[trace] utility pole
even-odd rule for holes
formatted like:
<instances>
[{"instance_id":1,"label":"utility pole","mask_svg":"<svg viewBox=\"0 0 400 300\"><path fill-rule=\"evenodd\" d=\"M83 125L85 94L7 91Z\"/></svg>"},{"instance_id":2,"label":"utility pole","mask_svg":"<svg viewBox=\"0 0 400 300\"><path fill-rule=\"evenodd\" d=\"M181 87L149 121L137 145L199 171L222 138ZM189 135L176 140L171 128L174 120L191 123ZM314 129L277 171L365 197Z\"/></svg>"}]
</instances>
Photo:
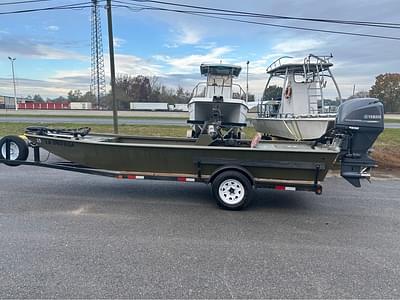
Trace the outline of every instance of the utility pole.
<instances>
[{"instance_id":1,"label":"utility pole","mask_svg":"<svg viewBox=\"0 0 400 300\"><path fill-rule=\"evenodd\" d=\"M251 62L247 61L246 66L247 64L247 72L246 87L246 102L248 102L248 92L249 88L248 83L249 67L249 63Z\"/></svg>"},{"instance_id":2,"label":"utility pole","mask_svg":"<svg viewBox=\"0 0 400 300\"><path fill-rule=\"evenodd\" d=\"M110 61L111 83L112 104L113 110L113 119L114 133L118 135L118 113L117 108L118 108L115 95L115 73L114 52L113 36L112 19L112 13L111 0L107 0L107 6L108 28L109 50Z\"/></svg>"},{"instance_id":3,"label":"utility pole","mask_svg":"<svg viewBox=\"0 0 400 300\"><path fill-rule=\"evenodd\" d=\"M18 106L16 92L16 83L15 78L14 63L16 59L17 58L13 58L9 56L8 58L11 62L12 68L13 84L14 90L14 100L15 108L16 112L18 110ZM6 104L5 102L5 106L6 108Z\"/></svg>"}]
</instances>

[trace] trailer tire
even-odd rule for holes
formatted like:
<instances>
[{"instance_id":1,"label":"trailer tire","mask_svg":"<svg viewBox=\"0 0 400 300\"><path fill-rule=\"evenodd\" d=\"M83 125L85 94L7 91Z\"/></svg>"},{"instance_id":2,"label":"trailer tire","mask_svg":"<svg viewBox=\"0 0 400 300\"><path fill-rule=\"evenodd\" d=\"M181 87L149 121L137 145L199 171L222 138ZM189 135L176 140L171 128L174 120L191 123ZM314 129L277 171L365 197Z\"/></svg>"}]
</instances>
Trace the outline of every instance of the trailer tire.
<instances>
[{"instance_id":1,"label":"trailer tire","mask_svg":"<svg viewBox=\"0 0 400 300\"><path fill-rule=\"evenodd\" d=\"M29 152L28 144L26 140L18 136L4 136L0 141L0 158L5 160L6 158L6 143L8 139L10 142L10 161L18 160L20 161L24 161L28 158ZM9 163L5 162L6 165L13 166L17 166L20 164L14 163Z\"/></svg>"},{"instance_id":2,"label":"trailer tire","mask_svg":"<svg viewBox=\"0 0 400 300\"><path fill-rule=\"evenodd\" d=\"M253 187L249 179L244 175L238 171L228 170L220 174L213 180L212 185L212 191L218 206L221 208L231 210L240 210L244 208L249 205L252 199L253 191Z\"/></svg>"}]
</instances>

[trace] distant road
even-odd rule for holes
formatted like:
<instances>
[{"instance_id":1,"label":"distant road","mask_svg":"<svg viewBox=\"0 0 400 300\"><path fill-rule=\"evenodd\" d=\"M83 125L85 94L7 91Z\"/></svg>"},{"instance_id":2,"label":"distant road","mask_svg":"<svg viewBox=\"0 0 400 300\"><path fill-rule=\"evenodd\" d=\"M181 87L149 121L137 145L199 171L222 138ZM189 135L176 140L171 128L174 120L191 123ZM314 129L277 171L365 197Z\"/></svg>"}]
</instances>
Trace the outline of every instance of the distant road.
<instances>
[{"instance_id":1,"label":"distant road","mask_svg":"<svg viewBox=\"0 0 400 300\"><path fill-rule=\"evenodd\" d=\"M395 119L399 120L400 123L400 113L396 113L398 114L385 114L385 118L390 119Z\"/></svg>"},{"instance_id":2,"label":"distant road","mask_svg":"<svg viewBox=\"0 0 400 300\"><path fill-rule=\"evenodd\" d=\"M400 120L399 123L387 123L385 124L385 128L400 128Z\"/></svg>"}]
</instances>

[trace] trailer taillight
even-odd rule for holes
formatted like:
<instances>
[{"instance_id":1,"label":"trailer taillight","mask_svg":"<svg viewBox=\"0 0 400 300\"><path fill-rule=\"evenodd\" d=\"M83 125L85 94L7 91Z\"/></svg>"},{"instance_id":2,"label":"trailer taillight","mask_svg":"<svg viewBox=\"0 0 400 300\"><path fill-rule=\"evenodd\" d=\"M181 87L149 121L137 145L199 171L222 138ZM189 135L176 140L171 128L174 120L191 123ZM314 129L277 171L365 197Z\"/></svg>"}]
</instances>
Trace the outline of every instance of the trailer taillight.
<instances>
[{"instance_id":1,"label":"trailer taillight","mask_svg":"<svg viewBox=\"0 0 400 300\"><path fill-rule=\"evenodd\" d=\"M277 190L283 190L292 191L296 191L296 187L290 186L276 185L275 188Z\"/></svg>"}]
</instances>

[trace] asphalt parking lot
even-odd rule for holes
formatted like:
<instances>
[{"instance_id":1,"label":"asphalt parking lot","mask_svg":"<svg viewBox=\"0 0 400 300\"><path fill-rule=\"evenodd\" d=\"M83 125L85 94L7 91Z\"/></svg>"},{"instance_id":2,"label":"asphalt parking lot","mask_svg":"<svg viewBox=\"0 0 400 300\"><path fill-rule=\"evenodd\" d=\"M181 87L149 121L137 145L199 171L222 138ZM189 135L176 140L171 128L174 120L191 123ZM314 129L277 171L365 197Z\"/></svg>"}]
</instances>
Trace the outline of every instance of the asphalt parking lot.
<instances>
[{"instance_id":1,"label":"asphalt parking lot","mask_svg":"<svg viewBox=\"0 0 400 300\"><path fill-rule=\"evenodd\" d=\"M320 196L305 192L257 191L255 204L241 213L217 209L208 187L202 184L146 181L128 181L29 167L10 168L0 164L0 298L133 298L396 298L400 296L400 180L376 180L360 189L354 189L341 178L328 178L324 185L324 193Z\"/></svg>"}]
</instances>

